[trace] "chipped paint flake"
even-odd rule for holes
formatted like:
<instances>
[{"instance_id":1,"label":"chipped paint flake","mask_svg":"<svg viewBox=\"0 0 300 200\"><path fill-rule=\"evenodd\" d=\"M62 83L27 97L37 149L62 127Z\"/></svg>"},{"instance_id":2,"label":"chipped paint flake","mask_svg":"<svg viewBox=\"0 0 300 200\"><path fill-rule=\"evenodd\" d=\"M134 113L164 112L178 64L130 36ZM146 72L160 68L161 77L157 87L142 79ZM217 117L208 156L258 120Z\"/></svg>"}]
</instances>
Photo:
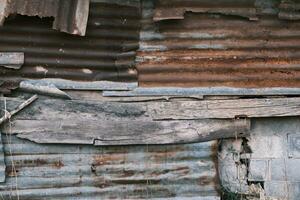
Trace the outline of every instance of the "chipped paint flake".
<instances>
[{"instance_id":1,"label":"chipped paint flake","mask_svg":"<svg viewBox=\"0 0 300 200\"><path fill-rule=\"evenodd\" d=\"M92 74L94 72L92 70L85 68L81 70L83 71L82 72L86 74Z\"/></svg>"}]
</instances>

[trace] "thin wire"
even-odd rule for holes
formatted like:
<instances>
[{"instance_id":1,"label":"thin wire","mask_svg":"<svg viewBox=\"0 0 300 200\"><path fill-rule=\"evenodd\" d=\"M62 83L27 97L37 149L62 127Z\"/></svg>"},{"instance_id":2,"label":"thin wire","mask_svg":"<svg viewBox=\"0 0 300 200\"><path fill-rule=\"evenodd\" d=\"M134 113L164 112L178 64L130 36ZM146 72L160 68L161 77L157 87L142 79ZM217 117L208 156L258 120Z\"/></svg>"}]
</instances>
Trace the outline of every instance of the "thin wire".
<instances>
[{"instance_id":1,"label":"thin wire","mask_svg":"<svg viewBox=\"0 0 300 200\"><path fill-rule=\"evenodd\" d=\"M12 130L11 122L10 117L8 122L9 124L9 133L6 133L6 136L8 140L9 153L10 153L12 169L15 176L15 182L16 180L15 188L17 196L17 200L19 200L19 197L18 182L17 172L15 167L14 158L12 154L11 142L12 140L11 136ZM6 115L8 111L7 112L6 102L6 98L4 98L5 118L6 116Z\"/></svg>"},{"instance_id":2,"label":"thin wire","mask_svg":"<svg viewBox=\"0 0 300 200\"><path fill-rule=\"evenodd\" d=\"M147 173L145 173L146 175L146 180L147 184L146 188L147 194L147 199L149 199L149 193L148 188L149 190L148 185L149 187L149 181ZM147 143L146 148L147 154L149 157L149 153L147 152L149 152L148 145ZM149 170L147 168L147 166L145 170ZM146 163L148 163L147 160Z\"/></svg>"}]
</instances>

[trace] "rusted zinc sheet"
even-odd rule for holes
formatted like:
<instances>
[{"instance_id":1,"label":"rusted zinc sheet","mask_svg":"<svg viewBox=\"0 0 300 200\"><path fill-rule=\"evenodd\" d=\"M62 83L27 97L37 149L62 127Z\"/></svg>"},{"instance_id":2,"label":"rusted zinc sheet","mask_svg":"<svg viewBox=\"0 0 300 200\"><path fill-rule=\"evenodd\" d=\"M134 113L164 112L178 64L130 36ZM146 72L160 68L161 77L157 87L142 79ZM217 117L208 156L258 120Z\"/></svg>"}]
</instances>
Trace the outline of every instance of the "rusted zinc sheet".
<instances>
[{"instance_id":1,"label":"rusted zinc sheet","mask_svg":"<svg viewBox=\"0 0 300 200\"><path fill-rule=\"evenodd\" d=\"M12 79L15 81L19 79L32 78L60 78L85 81L110 80L117 81L131 81L136 80L136 71L134 66L135 56L135 51L138 47L140 9L138 4L133 0L133 5L119 5L117 1L98 1L91 2L86 37L75 36L59 32L51 29L52 22L51 18L45 18L41 19L37 17L18 16L7 19L3 27L0 27L0 51L5 52L11 52L20 51L25 53L25 62L20 70L5 69L0 67L0 80Z\"/></svg>"},{"instance_id":2,"label":"rusted zinc sheet","mask_svg":"<svg viewBox=\"0 0 300 200\"><path fill-rule=\"evenodd\" d=\"M300 20L300 3L295 0L282 0L280 5L279 7L280 9L279 16L281 19L292 20Z\"/></svg>"},{"instance_id":3,"label":"rusted zinc sheet","mask_svg":"<svg viewBox=\"0 0 300 200\"><path fill-rule=\"evenodd\" d=\"M217 156L216 141L195 144L185 145L147 146L134 146L98 147L83 145L40 145L26 140L22 140L12 136L2 134L4 146L5 160L7 166L5 183L0 183L0 196L5 199L82 199L188 199L211 200L219 200L218 188L219 184L217 176L216 164Z\"/></svg>"},{"instance_id":4,"label":"rusted zinc sheet","mask_svg":"<svg viewBox=\"0 0 300 200\"><path fill-rule=\"evenodd\" d=\"M215 13L227 15L237 15L243 17L249 18L251 20L257 20L255 4L255 0L217 0L213 1L207 0L200 0L202 1L192 0L185 1L179 0L156 0L156 7L154 11L154 15L153 17L154 21L166 20L169 19L184 19L185 12L206 13Z\"/></svg>"},{"instance_id":5,"label":"rusted zinc sheet","mask_svg":"<svg viewBox=\"0 0 300 200\"><path fill-rule=\"evenodd\" d=\"M12 14L19 14L31 16L48 17L54 17L53 28L61 31L73 34L77 34L83 36L85 35L88 17L89 12L89 8L90 0L1 0L0 19L0 25L2 25L5 18Z\"/></svg>"},{"instance_id":6,"label":"rusted zinc sheet","mask_svg":"<svg viewBox=\"0 0 300 200\"><path fill-rule=\"evenodd\" d=\"M138 78L140 86L167 86L200 87L233 87L237 88L288 87L300 87L300 75L299 68L300 60L299 47L300 43L299 30L300 21L294 20L283 20L279 18L280 2L274 0L264 1L260 0L252 1L238 1L230 1L220 0L210 4L209 1L198 1L194 0L184 1L175 0L169 1L161 0L157 1L143 1L143 15L140 48L137 57ZM253 10L253 17L246 17L236 12L227 13L228 9L234 11L244 6L245 12ZM178 8L180 12L180 17L176 17ZM257 17L255 21L248 19ZM168 13L175 9L174 13ZM167 13L162 12L169 9Z\"/></svg>"}]
</instances>

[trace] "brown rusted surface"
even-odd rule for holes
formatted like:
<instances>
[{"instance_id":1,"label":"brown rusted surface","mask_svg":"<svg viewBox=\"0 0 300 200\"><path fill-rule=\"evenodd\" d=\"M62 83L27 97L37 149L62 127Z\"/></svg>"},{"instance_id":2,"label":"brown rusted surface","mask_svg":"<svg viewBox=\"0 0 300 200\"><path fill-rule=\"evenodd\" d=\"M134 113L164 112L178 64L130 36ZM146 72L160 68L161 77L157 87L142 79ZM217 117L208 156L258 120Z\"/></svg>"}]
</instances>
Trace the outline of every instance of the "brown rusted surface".
<instances>
[{"instance_id":1,"label":"brown rusted surface","mask_svg":"<svg viewBox=\"0 0 300 200\"><path fill-rule=\"evenodd\" d=\"M216 175L217 176L213 177L213 181L216 182L220 181L219 163L218 158L218 157L213 156L209 157L213 160L214 164L214 169L212 169L216 171ZM221 140L220 140L216 142L211 146L211 151L214 152L213 154L219 155L220 147L220 143L223 141ZM221 190L220 185L215 185L215 190L219 192L219 195L221 195Z\"/></svg>"},{"instance_id":2,"label":"brown rusted surface","mask_svg":"<svg viewBox=\"0 0 300 200\"><path fill-rule=\"evenodd\" d=\"M258 1L254 4L249 1L239 1L239 6L254 6L258 20L253 21L234 13L230 15L218 12L209 13L205 12L198 13L192 12L186 12L180 19L167 17L157 21L157 11L170 7L170 13L173 7L189 11L185 9L188 4L190 8L207 8L208 4L194 3L197 1L180 1L176 0L168 1L161 0L156 4L144 1L142 26L140 46L137 57L137 64L139 85L148 87L159 86L202 87L221 87L219 86L250 88L279 87L300 87L300 77L299 68L300 60L299 47L300 43L299 30L300 21L294 20L282 20L278 18L281 3L277 1L269 1L269 3ZM228 6L228 2L234 3L235 1L220 1L212 3L225 10Z\"/></svg>"},{"instance_id":3,"label":"brown rusted surface","mask_svg":"<svg viewBox=\"0 0 300 200\"><path fill-rule=\"evenodd\" d=\"M18 14L31 16L48 17L54 17L53 28L68 33L80 35L84 36L86 31L87 22L89 10L89 0L2 0L1 4L0 15L0 25L3 23L5 18L12 14Z\"/></svg>"},{"instance_id":4,"label":"brown rusted surface","mask_svg":"<svg viewBox=\"0 0 300 200\"><path fill-rule=\"evenodd\" d=\"M33 79L52 78L59 78L84 81L96 81L100 80L123 81L136 81L136 72L134 64L135 58L135 51L138 47L140 10L139 4L127 5L121 5L115 1L105 1L101 2L91 2L87 30L85 37L81 37L63 33L51 29L53 19L23 16L12 16L6 19L4 25L0 27L0 52L25 52L25 62L20 70L7 69L0 66L0 80L11 80L15 81L29 78Z\"/></svg>"},{"instance_id":5,"label":"brown rusted surface","mask_svg":"<svg viewBox=\"0 0 300 200\"><path fill-rule=\"evenodd\" d=\"M255 0L241 0L219 1L203 0L199 1L195 0L182 1L178 0L157 0L153 18L155 22L156 21L171 19L184 19L185 12L204 13L215 13L227 15L233 15L247 18L251 20L257 20L255 4Z\"/></svg>"},{"instance_id":6,"label":"brown rusted surface","mask_svg":"<svg viewBox=\"0 0 300 200\"><path fill-rule=\"evenodd\" d=\"M300 20L300 5L299 1L295 0L281 0L281 3L279 7L280 8L279 17L280 19L291 20Z\"/></svg>"}]
</instances>

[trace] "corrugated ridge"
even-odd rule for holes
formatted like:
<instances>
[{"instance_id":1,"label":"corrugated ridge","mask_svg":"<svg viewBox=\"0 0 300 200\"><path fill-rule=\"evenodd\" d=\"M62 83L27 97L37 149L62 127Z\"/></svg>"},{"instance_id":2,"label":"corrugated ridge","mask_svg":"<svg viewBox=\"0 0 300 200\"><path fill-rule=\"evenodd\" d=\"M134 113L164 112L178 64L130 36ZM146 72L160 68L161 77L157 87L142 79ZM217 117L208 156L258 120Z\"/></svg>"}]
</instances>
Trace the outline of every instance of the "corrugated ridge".
<instances>
[{"instance_id":1,"label":"corrugated ridge","mask_svg":"<svg viewBox=\"0 0 300 200\"><path fill-rule=\"evenodd\" d=\"M0 77L7 78L11 77L28 78L60 78L95 81L100 80L127 81L132 81L136 80L136 73L134 65L135 57L135 51L138 47L140 10L139 7L129 6L124 6L108 2L93 2L90 6L90 14L88 22L87 32L85 37L74 36L56 31L51 29L52 20L49 18L40 19L36 17L24 17L18 16L13 19L7 19L3 27L0 27L0 51L7 52L25 52L25 63L21 70L11 70L0 67Z\"/></svg>"},{"instance_id":2,"label":"corrugated ridge","mask_svg":"<svg viewBox=\"0 0 300 200\"><path fill-rule=\"evenodd\" d=\"M0 185L0 193L2 197L7 198L11 195L16 198L17 193L15 189L17 175L17 186L20 199L36 199L43 198L52 199L59 198L72 199L76 198L107 199L114 198L118 199L167 198L201 197L206 196L214 197L218 196L216 189L218 185L215 161L216 157L215 141L195 144L183 145L145 146L133 146L97 147L82 145L43 145L20 139L14 136L10 136L2 135L4 147L5 159L7 168L6 173L6 182ZM15 171L12 167L12 160L16 169Z\"/></svg>"},{"instance_id":3,"label":"corrugated ridge","mask_svg":"<svg viewBox=\"0 0 300 200\"><path fill-rule=\"evenodd\" d=\"M241 1L239 5L234 6L230 2L221 0L215 3L190 1L160 1L156 4L148 1L143 1L143 16L140 47L137 58L138 79L141 86L161 86L204 87L222 86L237 87L300 87L299 63L300 27L300 21L280 20L278 16L278 2L271 0L267 2L257 1L251 4ZM165 9L169 6L181 9L205 6L211 8L211 13L205 12L196 13L186 12L182 20L164 20L156 22L153 20L155 9ZM213 13L215 5L220 8L230 8L234 11L243 5L247 8L255 8L258 20L250 20L233 12L231 14L219 12Z\"/></svg>"}]
</instances>

